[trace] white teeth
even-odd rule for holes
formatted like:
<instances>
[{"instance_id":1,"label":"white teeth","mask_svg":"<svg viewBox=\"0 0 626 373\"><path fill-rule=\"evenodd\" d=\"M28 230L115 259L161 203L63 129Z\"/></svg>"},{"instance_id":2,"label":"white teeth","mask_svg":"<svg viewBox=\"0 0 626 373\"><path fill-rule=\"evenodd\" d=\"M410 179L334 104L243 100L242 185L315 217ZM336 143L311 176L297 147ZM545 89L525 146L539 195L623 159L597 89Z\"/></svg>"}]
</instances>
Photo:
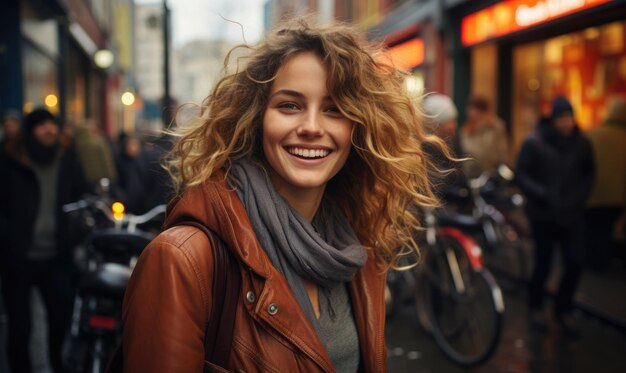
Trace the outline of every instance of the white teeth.
<instances>
[{"instance_id":1,"label":"white teeth","mask_svg":"<svg viewBox=\"0 0 626 373\"><path fill-rule=\"evenodd\" d=\"M287 150L290 154L291 154L306 158L319 158L326 157L330 152L329 150L323 149L306 149L294 147L287 148Z\"/></svg>"}]
</instances>

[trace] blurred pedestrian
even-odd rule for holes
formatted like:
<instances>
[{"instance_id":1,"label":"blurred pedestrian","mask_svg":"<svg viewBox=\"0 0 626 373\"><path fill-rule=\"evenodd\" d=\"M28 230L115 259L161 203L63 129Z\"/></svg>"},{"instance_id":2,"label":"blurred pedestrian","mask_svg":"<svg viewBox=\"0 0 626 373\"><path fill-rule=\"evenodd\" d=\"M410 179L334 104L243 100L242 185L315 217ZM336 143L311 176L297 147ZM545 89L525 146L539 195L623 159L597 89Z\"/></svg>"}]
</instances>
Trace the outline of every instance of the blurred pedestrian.
<instances>
[{"instance_id":1,"label":"blurred pedestrian","mask_svg":"<svg viewBox=\"0 0 626 373\"><path fill-rule=\"evenodd\" d=\"M60 125L56 118L45 109L36 109L23 118L23 152L2 158L0 169L0 257L0 275L2 279L2 289L9 325L7 354L12 372L31 372L32 368L28 349L31 332L31 288L39 289L46 310L48 329L48 349L51 365L56 373L61 372L61 348L71 318L73 299L71 272L71 255L67 221L61 209L62 205L77 200L86 190L82 169L74 153L60 146Z\"/></svg>"},{"instance_id":2,"label":"blurred pedestrian","mask_svg":"<svg viewBox=\"0 0 626 373\"><path fill-rule=\"evenodd\" d=\"M596 177L590 198L587 202L586 220L589 233L587 243L587 262L592 269L601 270L605 268L617 249L616 236L625 228L619 225L626 219L626 99L622 97L613 97L609 102L607 115L602 125L588 132L593 147L596 171Z\"/></svg>"},{"instance_id":3,"label":"blurred pedestrian","mask_svg":"<svg viewBox=\"0 0 626 373\"><path fill-rule=\"evenodd\" d=\"M9 110L4 113L2 120L2 136L0 140L0 152L2 152L1 156L10 153L14 154L17 150L17 145L20 141L19 139L21 135L20 132L20 124L21 116L19 112L15 110Z\"/></svg>"},{"instance_id":4,"label":"blurred pedestrian","mask_svg":"<svg viewBox=\"0 0 626 373\"><path fill-rule=\"evenodd\" d=\"M141 151L141 142L139 138L133 134L128 134L121 132L118 138L117 150L115 159L116 169L118 177L118 186L125 192L129 189L128 181L130 174L130 170L133 163Z\"/></svg>"},{"instance_id":5,"label":"blurred pedestrian","mask_svg":"<svg viewBox=\"0 0 626 373\"><path fill-rule=\"evenodd\" d=\"M205 360L206 325L212 309L222 309L224 305L215 301L213 290L226 284L213 284L213 259L208 238L195 227L174 225L192 220L215 231L239 263L238 268L226 268L242 279L233 316L232 345L223 346L228 353L224 358L227 370L305 372L319 371L358 372L385 372L387 356L384 340L385 310L384 300L385 268L398 261L397 247L413 248L412 231L419 224L406 208L410 204L433 205L436 200L430 191L421 143L426 140L421 128L421 118L403 87L404 73L374 57L384 54L367 43L365 37L347 26L317 26L300 21L281 26L258 45L250 47L246 67L222 79L202 106L201 115L182 128L169 163L182 197L171 202L164 231L142 253L127 288L124 305L124 370L133 372L154 371L190 372L203 370L226 371Z\"/></svg>"},{"instance_id":6,"label":"blurred pedestrian","mask_svg":"<svg viewBox=\"0 0 626 373\"><path fill-rule=\"evenodd\" d=\"M464 163L464 170L469 177L477 177L483 172L494 175L499 165L508 163L508 141L504 121L495 114L488 99L482 96L476 95L470 98L466 108L466 120L461 129L460 134L460 144L466 156L472 159Z\"/></svg>"},{"instance_id":7,"label":"blurred pedestrian","mask_svg":"<svg viewBox=\"0 0 626 373\"><path fill-rule=\"evenodd\" d=\"M167 204L174 194L174 186L168 172L163 166L163 158L167 152L171 150L172 146L172 139L167 135L163 134L146 141L141 150L134 160L130 163L127 175L126 204L129 212L136 214L143 214L155 206L163 204Z\"/></svg>"},{"instance_id":8,"label":"blurred pedestrian","mask_svg":"<svg viewBox=\"0 0 626 373\"><path fill-rule=\"evenodd\" d=\"M117 182L117 174L110 144L109 144L101 133L95 120L91 118L86 120L85 125L77 125L74 143L78 156L83 168L86 179L90 186L92 192L98 192L100 180L106 178L112 185Z\"/></svg>"},{"instance_id":9,"label":"blurred pedestrian","mask_svg":"<svg viewBox=\"0 0 626 373\"><path fill-rule=\"evenodd\" d=\"M423 148L425 152L429 157L435 173L431 176L439 197L448 203L460 207L462 211L467 208L466 204L469 193L469 187L467 179L461 168L460 163L450 158L458 158L462 156L457 129L458 110L451 98L442 94L433 93L426 96L422 104L425 116L424 125L427 133L434 135L445 141L450 153L446 154L432 143L424 143Z\"/></svg>"},{"instance_id":10,"label":"blurred pedestrian","mask_svg":"<svg viewBox=\"0 0 626 373\"><path fill-rule=\"evenodd\" d=\"M529 301L531 324L541 327L547 326L542 310L546 283L552 264L553 253L557 244L560 248L563 261L563 273L555 302L554 317L560 327L566 331L572 331L574 327L571 315L573 297L580 277L584 242L584 225L583 214L585 203L590 193L594 175L594 160L590 142L581 132L575 123L572 105L563 97L559 96L553 100L551 116L542 120L535 131L526 138L522 145L517 161L516 174L517 182L527 199L526 210L534 236L535 248L535 265L529 287Z\"/></svg>"}]
</instances>

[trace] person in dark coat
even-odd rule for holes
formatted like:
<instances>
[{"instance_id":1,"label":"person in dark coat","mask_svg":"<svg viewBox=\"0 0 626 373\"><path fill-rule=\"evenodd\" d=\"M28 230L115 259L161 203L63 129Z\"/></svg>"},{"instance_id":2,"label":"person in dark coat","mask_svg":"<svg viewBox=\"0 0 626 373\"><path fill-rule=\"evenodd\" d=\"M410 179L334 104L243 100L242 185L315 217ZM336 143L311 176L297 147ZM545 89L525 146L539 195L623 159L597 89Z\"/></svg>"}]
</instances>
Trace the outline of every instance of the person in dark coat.
<instances>
[{"instance_id":1,"label":"person in dark coat","mask_svg":"<svg viewBox=\"0 0 626 373\"><path fill-rule=\"evenodd\" d=\"M134 135L130 135L122 132L118 138L118 149L116 153L115 161L118 177L118 185L124 193L128 188L128 182L131 166L141 151L141 141Z\"/></svg>"},{"instance_id":2,"label":"person in dark coat","mask_svg":"<svg viewBox=\"0 0 626 373\"><path fill-rule=\"evenodd\" d=\"M546 325L542 310L546 282L551 268L553 253L556 246L560 247L563 260L563 273L555 303L554 317L558 325L565 331L574 331L570 314L574 294L580 277L582 260L584 249L583 224L583 215L585 203L590 194L594 176L594 164L591 144L575 124L572 105L563 97L558 97L553 101L551 116L542 120L535 131L528 136L522 145L517 161L516 174L517 182L527 198L526 211L533 231L535 243L535 266L529 286L529 301L531 324L544 329Z\"/></svg>"},{"instance_id":3,"label":"person in dark coat","mask_svg":"<svg viewBox=\"0 0 626 373\"><path fill-rule=\"evenodd\" d=\"M37 286L46 309L48 330L49 358L55 372L62 372L61 353L63 341L71 319L73 299L71 268L71 254L68 231L69 226L62 211L62 205L79 199L87 189L81 166L73 152L60 146L60 124L47 109L36 109L25 117L22 124L23 138L22 151L2 157L0 168L0 256L0 275L2 279L2 293L8 318L8 349L7 354L12 372L30 372L32 368L28 350L31 331L31 289Z\"/></svg>"},{"instance_id":4,"label":"person in dark coat","mask_svg":"<svg viewBox=\"0 0 626 373\"><path fill-rule=\"evenodd\" d=\"M136 214L142 214L154 207L161 204L167 204L174 193L174 188L169 174L162 166L163 157L169 152L172 146L172 139L168 136L162 135L146 143L129 167L126 194L126 206L129 212Z\"/></svg>"},{"instance_id":5,"label":"person in dark coat","mask_svg":"<svg viewBox=\"0 0 626 373\"><path fill-rule=\"evenodd\" d=\"M9 151L12 143L18 141L20 133L20 112L13 110L8 110L3 116L1 125L0 142L0 151L4 152Z\"/></svg>"}]
</instances>

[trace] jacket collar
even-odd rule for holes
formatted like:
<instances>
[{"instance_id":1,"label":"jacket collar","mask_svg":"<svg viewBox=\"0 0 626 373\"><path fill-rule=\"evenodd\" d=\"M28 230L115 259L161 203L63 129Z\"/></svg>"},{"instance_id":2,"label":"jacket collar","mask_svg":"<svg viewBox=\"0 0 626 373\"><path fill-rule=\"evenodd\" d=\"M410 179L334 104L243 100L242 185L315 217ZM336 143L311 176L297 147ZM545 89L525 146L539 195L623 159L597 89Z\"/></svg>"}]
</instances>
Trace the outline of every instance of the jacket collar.
<instances>
[{"instance_id":1,"label":"jacket collar","mask_svg":"<svg viewBox=\"0 0 626 373\"><path fill-rule=\"evenodd\" d=\"M197 221L216 233L242 262L260 276L268 278L271 262L258 242L244 206L233 189L229 189L226 183L224 174L220 173L201 184L187 188L182 196L174 199L168 206L164 227L165 229L189 220Z\"/></svg>"}]
</instances>

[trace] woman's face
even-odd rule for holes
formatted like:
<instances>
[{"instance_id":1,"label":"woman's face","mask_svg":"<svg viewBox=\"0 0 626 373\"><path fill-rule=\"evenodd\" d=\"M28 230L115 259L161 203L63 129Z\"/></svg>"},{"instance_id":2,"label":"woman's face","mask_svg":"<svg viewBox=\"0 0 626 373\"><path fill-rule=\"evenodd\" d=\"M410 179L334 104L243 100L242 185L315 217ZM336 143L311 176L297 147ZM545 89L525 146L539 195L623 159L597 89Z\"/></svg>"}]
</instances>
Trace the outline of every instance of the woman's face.
<instances>
[{"instance_id":1,"label":"woman's face","mask_svg":"<svg viewBox=\"0 0 626 373\"><path fill-rule=\"evenodd\" d=\"M286 60L279 70L270 90L268 102L263 119L263 147L265 156L271 167L270 176L273 184L279 192L289 189L289 193L298 193L309 190L317 192L323 191L327 182L340 171L347 159L351 148L351 134L353 123L341 114L327 91L327 70L320 57L315 52L302 52Z\"/></svg>"}]
</instances>

